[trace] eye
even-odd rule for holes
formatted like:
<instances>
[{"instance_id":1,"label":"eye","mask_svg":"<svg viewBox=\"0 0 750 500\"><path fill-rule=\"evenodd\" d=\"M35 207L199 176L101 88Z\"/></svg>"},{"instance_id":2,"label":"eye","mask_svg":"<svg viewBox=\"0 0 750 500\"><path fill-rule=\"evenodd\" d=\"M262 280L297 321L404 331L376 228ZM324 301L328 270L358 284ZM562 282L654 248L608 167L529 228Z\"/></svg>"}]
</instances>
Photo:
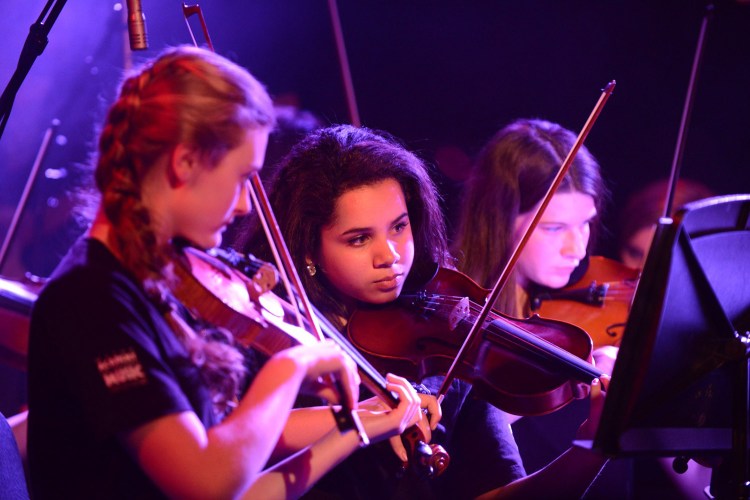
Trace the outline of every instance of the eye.
<instances>
[{"instance_id":1,"label":"eye","mask_svg":"<svg viewBox=\"0 0 750 500\"><path fill-rule=\"evenodd\" d=\"M366 242L368 240L369 236L365 234L359 234L348 239L347 242L348 245L356 247L363 246Z\"/></svg>"},{"instance_id":2,"label":"eye","mask_svg":"<svg viewBox=\"0 0 750 500\"><path fill-rule=\"evenodd\" d=\"M407 219L403 219L405 220L400 221L394 225L393 229L395 233L400 233L404 231L410 224L410 221Z\"/></svg>"},{"instance_id":3,"label":"eye","mask_svg":"<svg viewBox=\"0 0 750 500\"><path fill-rule=\"evenodd\" d=\"M557 233L563 230L564 226L561 224L540 224L539 229L547 233Z\"/></svg>"}]
</instances>

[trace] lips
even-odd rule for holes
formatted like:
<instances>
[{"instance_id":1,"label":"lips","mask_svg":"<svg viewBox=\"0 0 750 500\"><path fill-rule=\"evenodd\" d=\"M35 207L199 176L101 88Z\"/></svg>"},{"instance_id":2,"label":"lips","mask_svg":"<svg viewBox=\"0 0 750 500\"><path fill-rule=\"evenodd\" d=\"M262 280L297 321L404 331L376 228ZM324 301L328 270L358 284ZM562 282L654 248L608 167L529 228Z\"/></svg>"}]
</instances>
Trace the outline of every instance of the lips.
<instances>
[{"instance_id":1,"label":"lips","mask_svg":"<svg viewBox=\"0 0 750 500\"><path fill-rule=\"evenodd\" d=\"M403 274L394 274L376 281L374 283L379 290L384 291L389 291L394 289L398 287L402 280Z\"/></svg>"}]
</instances>

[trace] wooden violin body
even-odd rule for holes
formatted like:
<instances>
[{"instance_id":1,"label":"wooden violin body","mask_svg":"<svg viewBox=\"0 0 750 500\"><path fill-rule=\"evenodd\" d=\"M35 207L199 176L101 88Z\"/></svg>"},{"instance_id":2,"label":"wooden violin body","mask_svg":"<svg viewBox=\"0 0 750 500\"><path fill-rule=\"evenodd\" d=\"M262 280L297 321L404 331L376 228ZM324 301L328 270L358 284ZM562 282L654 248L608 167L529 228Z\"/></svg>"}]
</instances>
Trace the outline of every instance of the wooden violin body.
<instances>
[{"instance_id":1,"label":"wooden violin body","mask_svg":"<svg viewBox=\"0 0 750 500\"><path fill-rule=\"evenodd\" d=\"M599 256L591 256L585 274L575 283L558 290L545 289L531 296L531 310L545 318L556 319L571 323L585 330L591 337L595 348L607 345L618 346L623 334L640 274L639 270L628 267L616 261Z\"/></svg>"},{"instance_id":2,"label":"wooden violin body","mask_svg":"<svg viewBox=\"0 0 750 500\"><path fill-rule=\"evenodd\" d=\"M472 383L477 393L499 408L517 415L538 415L555 411L575 398L586 397L591 380L602 375L589 362L593 346L590 337L582 329L564 322L544 319L535 316L526 320L515 319L495 312L484 323L481 335L474 343L459 367L457 376ZM358 309L350 319L348 333L353 344L366 355L371 363L382 371L390 371L418 379L447 372L472 325L476 312L486 296L486 290L461 273L441 268L435 278L417 295L404 295L395 302L384 306Z\"/></svg>"},{"instance_id":3,"label":"wooden violin body","mask_svg":"<svg viewBox=\"0 0 750 500\"><path fill-rule=\"evenodd\" d=\"M193 248L187 247L183 250L186 262L174 265L177 278L173 292L187 308L196 316L230 331L238 343L247 347L252 347L269 356L284 349L297 345L318 342L312 334L290 323L284 323L287 312L280 298L269 292L265 291L251 280L245 278L233 269L207 254Z\"/></svg>"}]
</instances>

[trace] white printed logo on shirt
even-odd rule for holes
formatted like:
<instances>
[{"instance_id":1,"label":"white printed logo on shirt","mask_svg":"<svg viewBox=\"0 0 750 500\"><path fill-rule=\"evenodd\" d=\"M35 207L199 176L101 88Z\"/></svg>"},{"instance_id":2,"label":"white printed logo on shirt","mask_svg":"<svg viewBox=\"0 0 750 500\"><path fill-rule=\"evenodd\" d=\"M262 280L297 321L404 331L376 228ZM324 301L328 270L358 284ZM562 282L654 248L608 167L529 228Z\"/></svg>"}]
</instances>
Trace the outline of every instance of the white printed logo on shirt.
<instances>
[{"instance_id":1,"label":"white printed logo on shirt","mask_svg":"<svg viewBox=\"0 0 750 500\"><path fill-rule=\"evenodd\" d=\"M107 357L97 358L97 366L100 373L105 384L110 390L115 391L134 386L146 384L146 376L134 350L132 348Z\"/></svg>"}]
</instances>

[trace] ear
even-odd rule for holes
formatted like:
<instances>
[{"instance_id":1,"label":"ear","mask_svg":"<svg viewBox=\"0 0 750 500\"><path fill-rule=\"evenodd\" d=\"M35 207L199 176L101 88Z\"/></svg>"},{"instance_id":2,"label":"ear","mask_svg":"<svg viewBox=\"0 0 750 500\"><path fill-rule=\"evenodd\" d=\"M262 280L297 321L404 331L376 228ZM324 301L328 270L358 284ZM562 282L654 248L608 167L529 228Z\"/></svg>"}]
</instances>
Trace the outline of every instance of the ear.
<instances>
[{"instance_id":1,"label":"ear","mask_svg":"<svg viewBox=\"0 0 750 500\"><path fill-rule=\"evenodd\" d=\"M167 169L167 173L170 184L174 187L178 187L187 183L195 176L197 171L200 169L199 156L194 149L185 144L179 143L172 151Z\"/></svg>"}]
</instances>

